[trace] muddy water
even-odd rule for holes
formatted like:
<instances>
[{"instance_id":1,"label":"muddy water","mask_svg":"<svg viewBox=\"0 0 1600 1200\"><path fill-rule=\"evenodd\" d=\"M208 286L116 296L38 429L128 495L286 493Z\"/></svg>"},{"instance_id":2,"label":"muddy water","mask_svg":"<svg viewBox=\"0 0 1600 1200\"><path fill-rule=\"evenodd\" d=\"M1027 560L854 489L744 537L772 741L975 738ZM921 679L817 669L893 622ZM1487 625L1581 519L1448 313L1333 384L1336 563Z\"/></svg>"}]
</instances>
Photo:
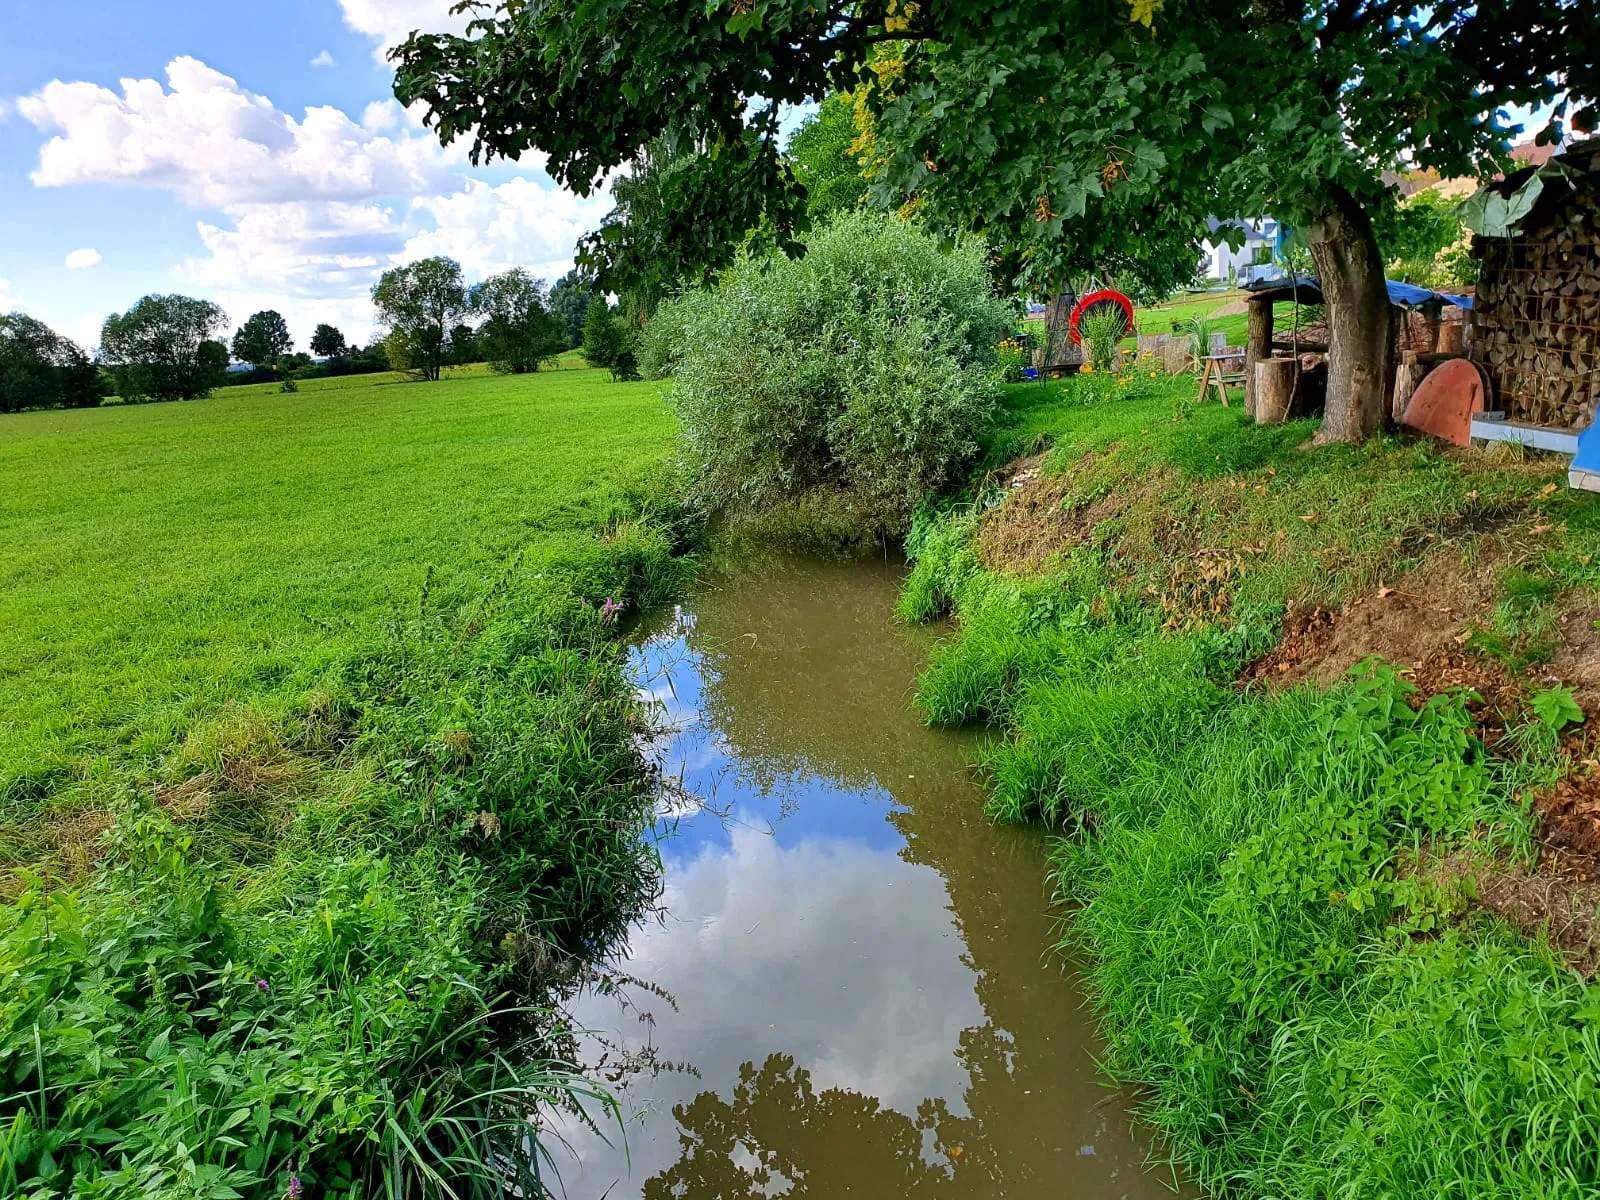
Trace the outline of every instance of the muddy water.
<instances>
[{"instance_id":1,"label":"muddy water","mask_svg":"<svg viewBox=\"0 0 1600 1200\"><path fill-rule=\"evenodd\" d=\"M793 562L763 575L707 585L635 651L635 671L672 723L657 749L676 793L665 821L663 916L635 932L615 969L639 981L578 999L573 1014L589 1030L585 1061L610 1072L623 1104L626 1137L565 1123L566 1151L555 1151L567 1195L725 1200L734 1197L1171 1197L1171 1178L1141 1168L1148 1150L1092 1061L1097 1048L1080 993L1052 955L1039 837L989 826L965 761L972 743L919 725L909 695L929 642L890 623L899 569Z\"/></svg>"}]
</instances>

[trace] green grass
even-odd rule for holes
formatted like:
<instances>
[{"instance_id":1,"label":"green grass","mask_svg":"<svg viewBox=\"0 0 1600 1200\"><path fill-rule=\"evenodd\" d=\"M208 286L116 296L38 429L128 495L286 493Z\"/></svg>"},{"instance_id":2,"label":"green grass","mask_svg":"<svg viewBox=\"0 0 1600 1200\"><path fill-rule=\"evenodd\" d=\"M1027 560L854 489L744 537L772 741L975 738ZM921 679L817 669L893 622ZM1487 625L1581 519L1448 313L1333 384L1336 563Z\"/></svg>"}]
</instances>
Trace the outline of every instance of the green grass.
<instances>
[{"instance_id":1,"label":"green grass","mask_svg":"<svg viewBox=\"0 0 1600 1200\"><path fill-rule=\"evenodd\" d=\"M656 859L642 835L653 815L654 785L640 753L641 713L604 599L648 607L678 586L686 525L664 466L673 427L654 389L575 369L513 379L477 373L435 384L330 383L289 395L242 388L200 402L25 415L0 422L0 535L8 546L0 614L0 710L5 712L0 850L16 871L0 921L0 1192L35 1195L281 1198L297 1177L313 1196L500 1197L508 1183L537 1196L538 1112L593 1088L554 1056L547 987L605 950L656 893Z\"/></svg>"},{"instance_id":2,"label":"green grass","mask_svg":"<svg viewBox=\"0 0 1600 1200\"><path fill-rule=\"evenodd\" d=\"M1186 381L1087 378L1013 391L987 461L1049 441L1068 507L1119 494L1131 501L1041 576L1019 578L986 570L973 544L985 494L918 522L901 615L924 620L953 608L961 631L936 650L919 685L919 703L935 723L987 722L998 734L980 756L996 818L1044 822L1059 832L1051 874L1072 915L1065 939L1087 960L1113 1072L1142 1085L1148 1114L1194 1179L1221 1194L1264 1198L1593 1196L1600 1179L1600 1106L1593 1079L1600 1048L1600 987L1570 975L1557 954L1474 907L1469 883L1419 869L1444 856L1526 856L1532 827L1524 795L1571 766L1536 711L1491 755L1478 740L1459 694L1408 704L1408 683L1381 665L1329 690L1275 694L1233 685L1239 668L1275 643L1286 599L1338 602L1435 554L1473 554L1485 539L1502 539L1521 566L1506 576L1504 602L1525 626L1538 606L1599 585L1600 504L1556 487L1561 464L1443 453L1425 444L1380 439L1365 446L1299 450L1309 425L1258 429L1219 407L1190 408ZM1229 569L1196 575L1200 552Z\"/></svg>"},{"instance_id":3,"label":"green grass","mask_svg":"<svg viewBox=\"0 0 1600 1200\"><path fill-rule=\"evenodd\" d=\"M83 776L95 758L139 761L167 751L195 718L229 699L302 690L347 646L371 635L394 613L414 607L425 574L445 598L469 588L514 549L591 532L623 492L662 464L671 421L651 385L616 385L599 371L562 371L515 378L476 373L435 384L384 384L378 375L311 381L296 395L242 386L193 403L23 414L0 422L0 539L8 548L0 573L0 798L39 791L39 780Z\"/></svg>"},{"instance_id":4,"label":"green grass","mask_svg":"<svg viewBox=\"0 0 1600 1200\"><path fill-rule=\"evenodd\" d=\"M1211 316L1218 310L1245 300L1250 294L1242 289L1194 294L1185 293L1155 304L1135 307L1135 332L1148 336L1168 334L1187 336L1191 330L1191 322L1198 317L1208 318L1208 329L1214 333L1225 333L1229 346L1243 346L1247 337L1248 313L1239 312L1219 317ZM1292 327L1296 307L1292 303L1279 303L1274 306L1275 333L1280 335ZM1038 337L1044 336L1043 318L1031 318L1023 324ZM1133 346L1131 336L1124 345Z\"/></svg>"}]
</instances>

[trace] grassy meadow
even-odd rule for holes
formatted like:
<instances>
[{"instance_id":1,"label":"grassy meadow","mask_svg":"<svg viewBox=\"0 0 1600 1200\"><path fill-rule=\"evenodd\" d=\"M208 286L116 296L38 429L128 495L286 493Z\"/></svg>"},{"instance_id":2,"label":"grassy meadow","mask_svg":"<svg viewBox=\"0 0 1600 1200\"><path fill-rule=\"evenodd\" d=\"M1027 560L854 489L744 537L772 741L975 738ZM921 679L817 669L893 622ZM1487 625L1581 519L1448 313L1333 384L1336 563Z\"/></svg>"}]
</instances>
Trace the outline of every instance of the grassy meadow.
<instances>
[{"instance_id":1,"label":"grassy meadow","mask_svg":"<svg viewBox=\"0 0 1600 1200\"><path fill-rule=\"evenodd\" d=\"M638 485L664 461L671 422L653 386L612 384L605 372L568 370L514 378L475 371L431 385L400 383L383 374L311 381L291 395L270 384L225 389L197 402L23 414L0 422L0 545L0 776L0 797L11 820L92 774L91 763L132 764L169 750L193 720L228 700L304 691L335 658L416 603L425 578L446 599L470 589L511 552L593 532L626 487Z\"/></svg>"},{"instance_id":2,"label":"grassy meadow","mask_svg":"<svg viewBox=\"0 0 1600 1200\"><path fill-rule=\"evenodd\" d=\"M530 1116L587 1088L550 1040L549 987L608 946L656 893L656 859L646 840L655 791L638 746L643 718L618 645L616 612L657 603L678 585L685 523L664 469L673 427L656 388L572 368L512 378L471 371L434 384L399 384L378 375L323 381L292 394L241 386L195 402L23 414L0 422L0 722L0 842L8 900L0 919L0 1060L9 1096L0 1109L0 1193L161 1197L456 1195L542 1194Z\"/></svg>"}]
</instances>

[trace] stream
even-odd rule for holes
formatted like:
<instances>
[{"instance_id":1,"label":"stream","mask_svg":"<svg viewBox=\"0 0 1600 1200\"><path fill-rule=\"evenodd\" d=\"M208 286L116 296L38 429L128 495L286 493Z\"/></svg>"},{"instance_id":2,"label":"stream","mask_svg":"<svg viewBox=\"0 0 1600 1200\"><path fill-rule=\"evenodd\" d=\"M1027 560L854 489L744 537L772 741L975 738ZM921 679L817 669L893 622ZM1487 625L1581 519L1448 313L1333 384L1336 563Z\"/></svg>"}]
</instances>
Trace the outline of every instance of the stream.
<instances>
[{"instance_id":1,"label":"stream","mask_svg":"<svg viewBox=\"0 0 1600 1200\"><path fill-rule=\"evenodd\" d=\"M925 729L910 702L932 635L895 626L890 615L904 568L892 563L845 565L783 559L774 570L704 583L690 600L642 631L631 665L641 688L661 705L666 729L653 748L669 785L662 813L662 912L639 927L609 969L623 980L579 995L568 1009L585 1030L581 1058L619 1093L625 1132L600 1115L597 1132L570 1118L558 1121L550 1144L566 1196L698 1200L744 1197L1058 1197L1082 1200L1173 1196L1172 1174L1144 1166L1149 1144L1094 1063L1098 1045L1080 986L1050 948L1057 939L1044 883L1042 835L989 825L969 766L973 737Z\"/></svg>"}]
</instances>

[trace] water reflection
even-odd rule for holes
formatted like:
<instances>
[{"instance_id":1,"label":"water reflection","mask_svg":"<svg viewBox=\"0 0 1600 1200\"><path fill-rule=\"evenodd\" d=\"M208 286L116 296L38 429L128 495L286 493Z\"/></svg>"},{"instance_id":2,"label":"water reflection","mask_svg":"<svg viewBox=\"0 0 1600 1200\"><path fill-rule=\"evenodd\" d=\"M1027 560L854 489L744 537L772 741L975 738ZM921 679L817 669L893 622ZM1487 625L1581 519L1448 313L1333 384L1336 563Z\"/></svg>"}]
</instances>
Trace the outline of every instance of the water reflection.
<instances>
[{"instance_id":1,"label":"water reflection","mask_svg":"<svg viewBox=\"0 0 1600 1200\"><path fill-rule=\"evenodd\" d=\"M674 730L657 748L666 773L681 784L666 819L664 918L636 932L620 969L674 998L671 1005L640 989L581 998L574 1016L601 1035L586 1048L591 1061L678 1064L618 1076L627 1115L626 1148L574 1123L564 1130L578 1161L562 1172L569 1196L709 1198L772 1196L1169 1196L1166 1186L1140 1169L1145 1151L1130 1132L1119 1094L1100 1085L1078 993L1045 954L1051 931L1041 887L1041 847L1031 836L988 826L958 738L924 730L909 708L909 692L927 645L889 622L898 573L893 567L801 564L705 590L638 651L640 681L659 698Z\"/></svg>"}]
</instances>

